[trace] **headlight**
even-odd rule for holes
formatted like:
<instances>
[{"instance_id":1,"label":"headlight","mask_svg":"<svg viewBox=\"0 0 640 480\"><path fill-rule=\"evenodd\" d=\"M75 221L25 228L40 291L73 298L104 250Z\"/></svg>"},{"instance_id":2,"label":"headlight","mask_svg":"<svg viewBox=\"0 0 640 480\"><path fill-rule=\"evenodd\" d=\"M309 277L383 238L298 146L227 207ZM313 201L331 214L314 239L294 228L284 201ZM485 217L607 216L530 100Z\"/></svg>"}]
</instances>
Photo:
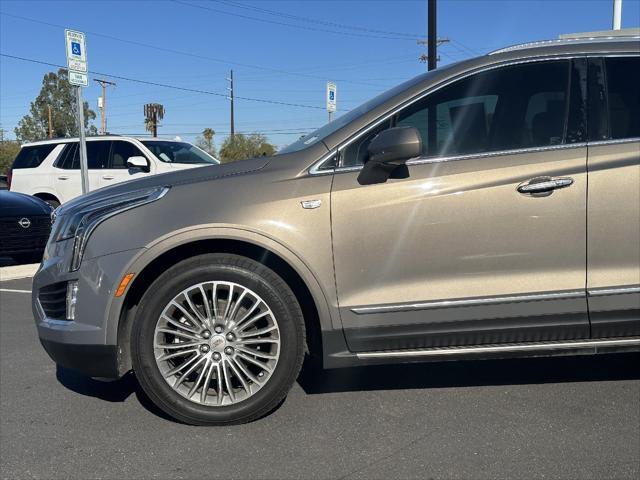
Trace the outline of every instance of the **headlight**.
<instances>
[{"instance_id":1,"label":"headlight","mask_svg":"<svg viewBox=\"0 0 640 480\"><path fill-rule=\"evenodd\" d=\"M106 219L130 209L152 202L161 198L167 193L169 187L163 186L149 189L134 191L102 198L92 202L82 203L72 206L68 210L63 207L56 211L55 221L51 237L55 242L75 238L73 249L73 256L70 270L74 271L79 268L88 239L95 228Z\"/></svg>"}]
</instances>

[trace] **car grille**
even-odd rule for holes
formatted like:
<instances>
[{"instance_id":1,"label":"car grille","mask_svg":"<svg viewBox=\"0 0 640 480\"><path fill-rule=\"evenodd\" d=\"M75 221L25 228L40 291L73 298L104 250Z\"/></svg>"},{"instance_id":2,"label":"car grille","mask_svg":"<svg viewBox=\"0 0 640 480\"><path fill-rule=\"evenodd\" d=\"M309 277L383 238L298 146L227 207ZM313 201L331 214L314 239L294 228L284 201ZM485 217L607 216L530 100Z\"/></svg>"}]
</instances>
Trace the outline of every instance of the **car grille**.
<instances>
[{"instance_id":1,"label":"car grille","mask_svg":"<svg viewBox=\"0 0 640 480\"><path fill-rule=\"evenodd\" d=\"M44 250L48 239L51 227L51 223L50 216L26 216L22 217L10 217L0 218L0 252L7 253L11 252L32 251ZM23 218L27 218L30 222L30 226L24 229L18 222Z\"/></svg>"},{"instance_id":2,"label":"car grille","mask_svg":"<svg viewBox=\"0 0 640 480\"><path fill-rule=\"evenodd\" d=\"M47 318L62 320L66 320L66 304L67 282L59 282L39 289L38 300Z\"/></svg>"}]
</instances>

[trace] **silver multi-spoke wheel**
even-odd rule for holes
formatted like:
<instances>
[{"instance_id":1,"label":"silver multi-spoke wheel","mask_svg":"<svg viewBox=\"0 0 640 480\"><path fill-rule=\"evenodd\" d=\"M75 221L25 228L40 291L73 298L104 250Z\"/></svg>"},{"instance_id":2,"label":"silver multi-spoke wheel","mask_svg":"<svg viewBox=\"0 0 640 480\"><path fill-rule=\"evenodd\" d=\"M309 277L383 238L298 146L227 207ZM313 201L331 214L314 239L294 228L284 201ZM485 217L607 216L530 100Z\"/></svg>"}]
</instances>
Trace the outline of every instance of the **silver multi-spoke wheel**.
<instances>
[{"instance_id":1,"label":"silver multi-spoke wheel","mask_svg":"<svg viewBox=\"0 0 640 480\"><path fill-rule=\"evenodd\" d=\"M280 352L280 333L277 320L268 305L252 290L233 282L212 281L196 284L182 291L168 303L157 321L154 334L154 355L159 371L169 385L182 396L201 405L219 406L235 404L249 398L268 382L277 365Z\"/></svg>"}]
</instances>

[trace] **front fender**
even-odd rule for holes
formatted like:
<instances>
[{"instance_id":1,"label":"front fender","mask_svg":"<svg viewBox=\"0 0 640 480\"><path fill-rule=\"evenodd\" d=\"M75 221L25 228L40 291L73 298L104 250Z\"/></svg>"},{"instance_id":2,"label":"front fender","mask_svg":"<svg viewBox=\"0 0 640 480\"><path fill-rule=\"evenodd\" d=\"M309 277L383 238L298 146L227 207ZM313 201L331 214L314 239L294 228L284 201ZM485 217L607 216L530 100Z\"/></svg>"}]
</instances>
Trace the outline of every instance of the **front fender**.
<instances>
[{"instance_id":1,"label":"front fender","mask_svg":"<svg viewBox=\"0 0 640 480\"><path fill-rule=\"evenodd\" d=\"M301 257L281 242L262 233L244 227L230 226L209 226L203 225L169 233L158 239L146 248L139 250L122 273L134 272L137 276L154 260L165 253L178 247L205 240L232 240L244 242L268 250L281 258L293 268L305 283L311 294L317 308L322 331L342 330L334 292L327 292L312 269L303 261ZM129 291L126 295L114 299L109 310L106 335L108 344L116 345L118 341L118 327L125 301Z\"/></svg>"}]
</instances>

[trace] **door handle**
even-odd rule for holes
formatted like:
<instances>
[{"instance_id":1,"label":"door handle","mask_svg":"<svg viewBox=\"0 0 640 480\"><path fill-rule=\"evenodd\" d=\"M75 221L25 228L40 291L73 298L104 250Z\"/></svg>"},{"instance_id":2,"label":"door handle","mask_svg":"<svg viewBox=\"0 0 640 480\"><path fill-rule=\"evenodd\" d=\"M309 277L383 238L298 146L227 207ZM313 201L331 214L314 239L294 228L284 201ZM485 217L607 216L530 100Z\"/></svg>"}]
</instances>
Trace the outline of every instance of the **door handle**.
<instances>
[{"instance_id":1,"label":"door handle","mask_svg":"<svg viewBox=\"0 0 640 480\"><path fill-rule=\"evenodd\" d=\"M518 185L517 190L520 193L541 196L549 196L554 190L571 186L575 181L569 177L537 177Z\"/></svg>"},{"instance_id":2,"label":"door handle","mask_svg":"<svg viewBox=\"0 0 640 480\"><path fill-rule=\"evenodd\" d=\"M115 177L112 175L104 175L103 174L102 179L107 180L113 180Z\"/></svg>"},{"instance_id":3,"label":"door handle","mask_svg":"<svg viewBox=\"0 0 640 480\"><path fill-rule=\"evenodd\" d=\"M61 180L68 180L69 178L69 176L65 175L62 175L58 176L58 179Z\"/></svg>"}]
</instances>

